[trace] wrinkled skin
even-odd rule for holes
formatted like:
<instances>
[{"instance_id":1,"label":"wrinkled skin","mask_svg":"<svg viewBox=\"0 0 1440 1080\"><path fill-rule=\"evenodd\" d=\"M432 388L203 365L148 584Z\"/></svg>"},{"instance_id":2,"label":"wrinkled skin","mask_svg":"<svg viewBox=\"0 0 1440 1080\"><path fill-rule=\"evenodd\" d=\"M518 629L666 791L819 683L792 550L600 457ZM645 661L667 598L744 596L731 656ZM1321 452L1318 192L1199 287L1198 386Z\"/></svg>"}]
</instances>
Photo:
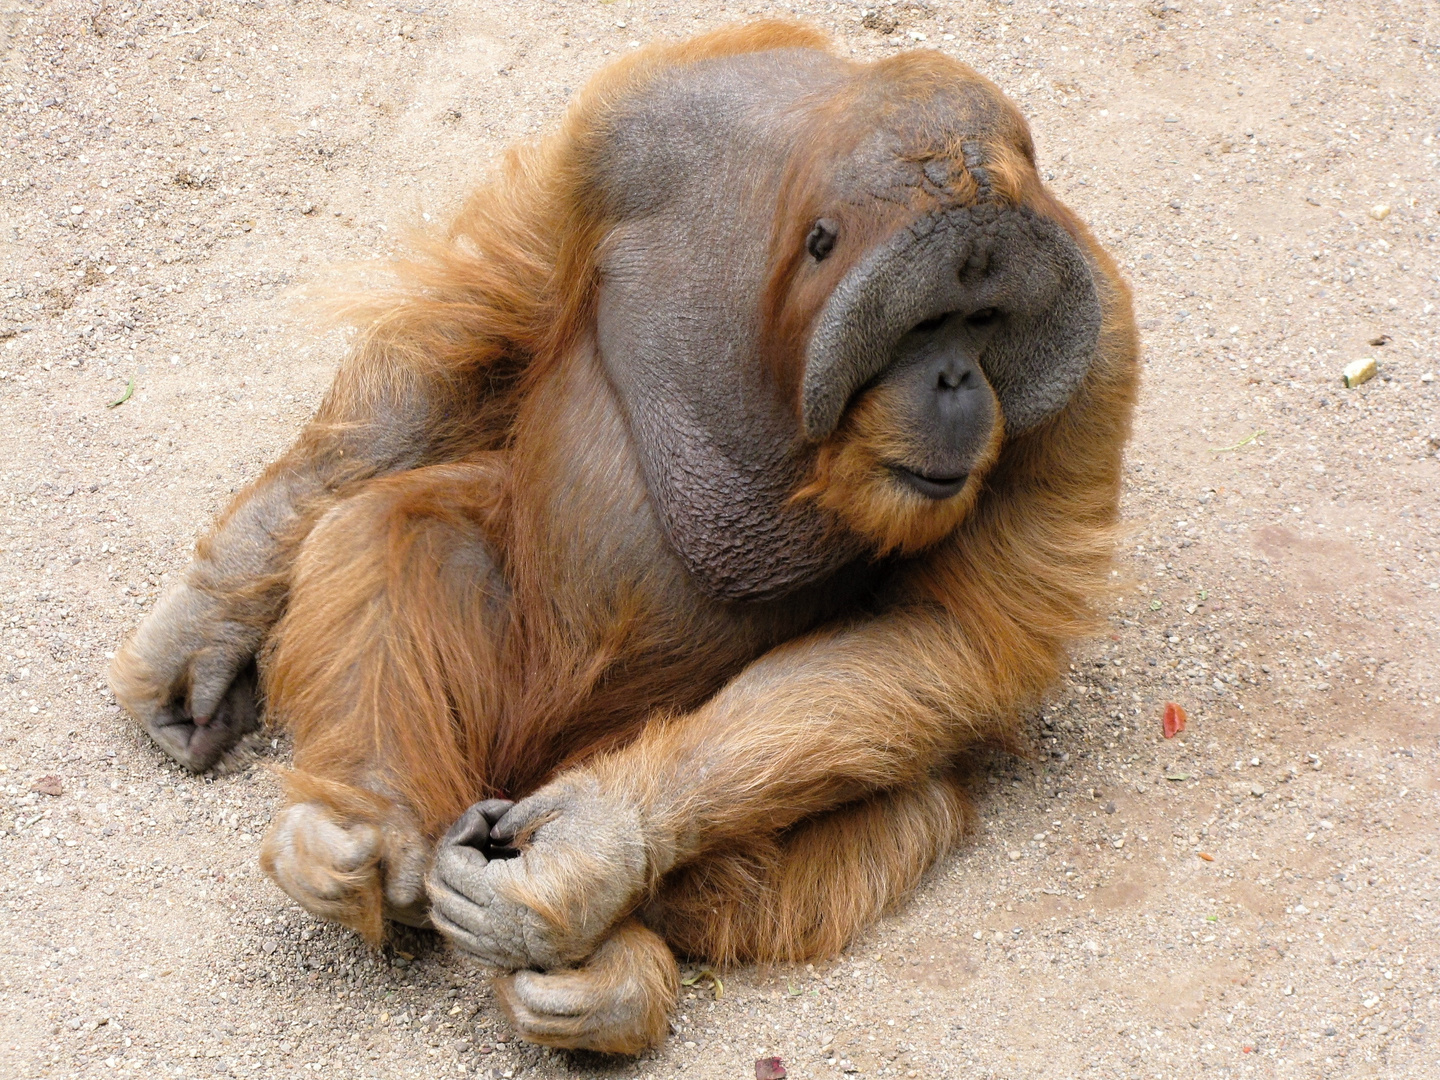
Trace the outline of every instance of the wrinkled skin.
<instances>
[{"instance_id":1,"label":"wrinkled skin","mask_svg":"<svg viewBox=\"0 0 1440 1080\"><path fill-rule=\"evenodd\" d=\"M578 962L590 954L607 931L633 906L652 875L648 866L637 811L605 796L593 782L582 784L561 780L512 806L493 799L473 806L440 841L426 883L432 905L431 920L456 946L501 969L550 969ZM517 858L486 858L493 845L516 844ZM571 883L584 881L583 893Z\"/></svg>"},{"instance_id":2,"label":"wrinkled skin","mask_svg":"<svg viewBox=\"0 0 1440 1080\"><path fill-rule=\"evenodd\" d=\"M185 585L163 596L128 647L131 654L153 660L147 680L164 688L160 696L129 694L117 686L122 701L166 753L192 771L201 772L215 764L246 735L261 728L256 654L257 635L227 620L222 601Z\"/></svg>"}]
</instances>

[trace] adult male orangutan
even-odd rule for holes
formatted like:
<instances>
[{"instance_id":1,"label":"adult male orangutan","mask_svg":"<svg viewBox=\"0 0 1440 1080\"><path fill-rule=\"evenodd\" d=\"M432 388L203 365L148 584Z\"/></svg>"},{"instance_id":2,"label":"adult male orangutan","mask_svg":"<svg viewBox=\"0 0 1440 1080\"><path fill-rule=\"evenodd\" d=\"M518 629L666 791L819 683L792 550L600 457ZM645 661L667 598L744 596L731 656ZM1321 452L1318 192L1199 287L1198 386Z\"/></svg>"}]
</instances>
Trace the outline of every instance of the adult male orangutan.
<instances>
[{"instance_id":1,"label":"adult male orangutan","mask_svg":"<svg viewBox=\"0 0 1440 1080\"><path fill-rule=\"evenodd\" d=\"M961 835L968 811L953 767L965 748L1002 735L1051 682L1108 574L1121 464L1136 384L1136 337L1127 286L1089 232L1039 181L1026 121L989 81L935 51L910 52L865 65L834 57L811 30L764 22L640 51L599 75L571 107L557 135L515 148L448 227L402 267L402 284L357 315L358 342L296 445L232 502L187 570L114 661L117 696L177 761L204 770L256 724L260 705L295 736L287 802L264 840L262 865L303 906L379 940L386 917L438 928L456 946L503 970L498 995L522 1037L551 1045L634 1053L663 1039L678 987L675 953L719 963L832 954L909 889Z\"/></svg>"}]
</instances>

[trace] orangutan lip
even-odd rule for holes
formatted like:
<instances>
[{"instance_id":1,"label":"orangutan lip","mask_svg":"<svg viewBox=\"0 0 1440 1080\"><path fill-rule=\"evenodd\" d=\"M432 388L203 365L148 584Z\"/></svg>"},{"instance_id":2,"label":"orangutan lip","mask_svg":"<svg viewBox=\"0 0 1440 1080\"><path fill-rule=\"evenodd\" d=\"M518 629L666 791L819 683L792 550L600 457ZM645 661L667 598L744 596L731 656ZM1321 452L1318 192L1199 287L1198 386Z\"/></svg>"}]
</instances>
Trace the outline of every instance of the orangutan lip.
<instances>
[{"instance_id":1,"label":"orangutan lip","mask_svg":"<svg viewBox=\"0 0 1440 1080\"><path fill-rule=\"evenodd\" d=\"M891 470L899 479L918 493L933 500L945 499L953 496L962 490L968 478L968 473L952 477L937 477L927 476L901 466L892 466Z\"/></svg>"}]
</instances>

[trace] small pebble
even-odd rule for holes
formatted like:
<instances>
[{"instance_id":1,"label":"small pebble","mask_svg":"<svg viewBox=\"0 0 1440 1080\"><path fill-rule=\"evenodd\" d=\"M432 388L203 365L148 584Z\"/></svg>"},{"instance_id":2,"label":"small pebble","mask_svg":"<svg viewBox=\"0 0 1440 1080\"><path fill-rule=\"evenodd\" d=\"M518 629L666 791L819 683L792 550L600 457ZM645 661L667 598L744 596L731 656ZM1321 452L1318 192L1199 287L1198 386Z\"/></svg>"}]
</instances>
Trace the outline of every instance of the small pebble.
<instances>
[{"instance_id":1,"label":"small pebble","mask_svg":"<svg viewBox=\"0 0 1440 1080\"><path fill-rule=\"evenodd\" d=\"M1377 363L1371 356L1349 363L1343 370L1343 382L1346 388L1354 388L1373 378L1377 372Z\"/></svg>"},{"instance_id":2,"label":"small pebble","mask_svg":"<svg viewBox=\"0 0 1440 1080\"><path fill-rule=\"evenodd\" d=\"M1376 203L1368 212L1370 217L1377 221L1383 221L1391 212L1391 208L1388 204L1382 203Z\"/></svg>"},{"instance_id":3,"label":"small pebble","mask_svg":"<svg viewBox=\"0 0 1440 1080\"><path fill-rule=\"evenodd\" d=\"M31 788L34 792L48 796L57 797L63 794L64 788L62 779L56 775L46 775L35 781Z\"/></svg>"}]
</instances>

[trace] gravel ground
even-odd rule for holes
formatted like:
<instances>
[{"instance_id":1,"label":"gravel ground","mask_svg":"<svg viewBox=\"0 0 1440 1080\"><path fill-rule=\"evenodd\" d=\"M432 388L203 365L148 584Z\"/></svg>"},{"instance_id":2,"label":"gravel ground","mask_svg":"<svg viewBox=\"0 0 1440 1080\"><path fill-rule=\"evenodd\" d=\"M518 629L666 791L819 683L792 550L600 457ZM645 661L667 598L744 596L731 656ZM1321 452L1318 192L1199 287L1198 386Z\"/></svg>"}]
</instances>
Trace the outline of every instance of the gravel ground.
<instances>
[{"instance_id":1,"label":"gravel ground","mask_svg":"<svg viewBox=\"0 0 1440 1080\"><path fill-rule=\"evenodd\" d=\"M1020 5L959 0L866 9L851 3L283 2L8 2L0 13L0 556L0 1076L213 1076L750 1077L757 1056L780 1054L793 1077L1433 1077L1440 1074L1440 649L1440 348L1438 8L1422 3L1249 4L1191 0ZM335 264L383 260L403 227L446 212L505 143L553 124L568 94L614 54L749 15L796 13L860 58L928 46L961 56L999 83L1032 118L1044 174L1114 249L1135 285L1148 359L1124 506L1129 529L1107 635L1078 653L1068 680L1032 720L1033 756L977 763L982 829L906 906L832 964L699 975L685 995L668 1046L634 1063L611 1063L512 1045L479 977L427 935L404 931L381 953L297 909L257 871L256 852L288 748L265 737L218 775L178 773L120 714L104 689L104 663L225 500L289 442L325 387L344 343L307 327L293 300ZM1167 699L1189 709L1189 730L1170 742L1159 731ZM1370 356L1381 374L1355 390L1341 387L1341 368Z\"/></svg>"}]
</instances>

